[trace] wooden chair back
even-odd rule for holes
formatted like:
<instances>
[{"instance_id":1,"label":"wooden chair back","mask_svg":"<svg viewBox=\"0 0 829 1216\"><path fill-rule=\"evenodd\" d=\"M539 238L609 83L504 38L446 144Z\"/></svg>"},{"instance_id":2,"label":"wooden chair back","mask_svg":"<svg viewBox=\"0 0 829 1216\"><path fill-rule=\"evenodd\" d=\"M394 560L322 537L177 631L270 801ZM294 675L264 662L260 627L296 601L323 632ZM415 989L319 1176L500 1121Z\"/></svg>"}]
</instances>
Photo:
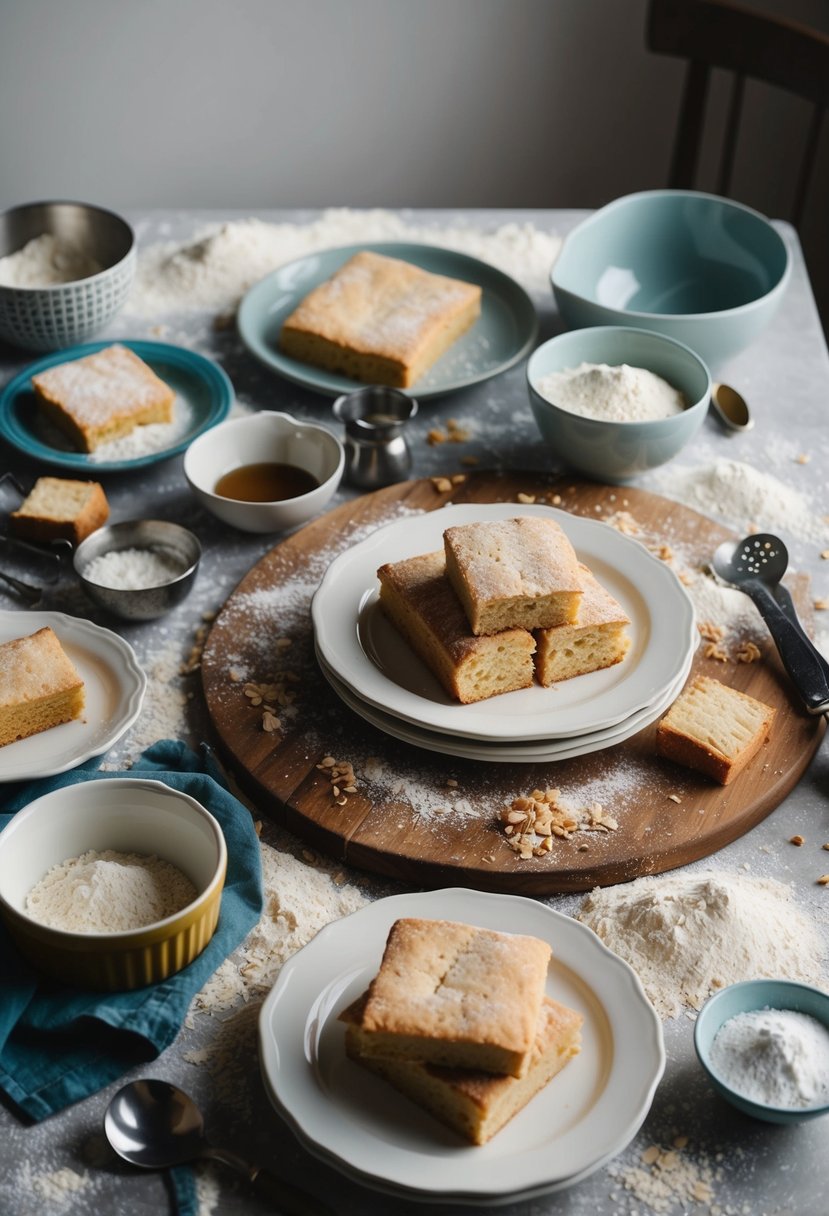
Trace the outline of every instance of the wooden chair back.
<instances>
[{"instance_id":1,"label":"wooden chair back","mask_svg":"<svg viewBox=\"0 0 829 1216\"><path fill-rule=\"evenodd\" d=\"M791 218L798 227L803 213L825 110L829 104L829 36L783 18L763 14L731 0L650 0L646 33L648 50L689 60L668 179L670 188L693 189L703 136L710 72L715 67L733 72L718 173L716 192L726 196L730 190L746 78L757 79L796 94L811 104L811 114L797 177Z\"/></svg>"}]
</instances>

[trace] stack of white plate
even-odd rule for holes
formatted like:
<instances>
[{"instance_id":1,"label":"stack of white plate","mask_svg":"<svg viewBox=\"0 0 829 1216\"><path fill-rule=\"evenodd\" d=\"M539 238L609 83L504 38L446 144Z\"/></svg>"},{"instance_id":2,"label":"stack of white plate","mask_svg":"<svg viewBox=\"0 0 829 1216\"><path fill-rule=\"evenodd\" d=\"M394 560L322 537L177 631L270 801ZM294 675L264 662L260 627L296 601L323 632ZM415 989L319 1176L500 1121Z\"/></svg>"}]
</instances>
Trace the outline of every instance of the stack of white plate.
<instances>
[{"instance_id":1,"label":"stack of white plate","mask_svg":"<svg viewBox=\"0 0 829 1216\"><path fill-rule=\"evenodd\" d=\"M346 705L389 736L428 750L469 759L508 762L544 762L571 758L619 744L661 716L679 693L689 673L698 638L693 604L672 569L635 539L606 524L537 505L500 503L454 505L421 515L402 518L378 530L337 558L330 566L311 604L317 657L325 677ZM624 661L612 667L564 681L549 688L535 686L468 705L452 700L379 609L376 571L382 564L442 549L444 529L452 525L498 520L529 514L552 517L564 529L580 558L622 606L630 619L631 646Z\"/></svg>"}]
</instances>

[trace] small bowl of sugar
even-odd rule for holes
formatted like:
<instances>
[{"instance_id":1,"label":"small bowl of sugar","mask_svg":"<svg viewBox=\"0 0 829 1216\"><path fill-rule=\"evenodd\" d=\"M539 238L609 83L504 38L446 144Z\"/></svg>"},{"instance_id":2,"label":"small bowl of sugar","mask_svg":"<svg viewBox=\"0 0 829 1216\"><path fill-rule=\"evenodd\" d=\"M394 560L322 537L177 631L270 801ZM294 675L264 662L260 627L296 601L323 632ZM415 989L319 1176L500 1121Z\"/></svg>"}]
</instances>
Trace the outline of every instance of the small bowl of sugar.
<instances>
[{"instance_id":1,"label":"small bowl of sugar","mask_svg":"<svg viewBox=\"0 0 829 1216\"><path fill-rule=\"evenodd\" d=\"M99 528L83 541L74 552L73 565L82 587L94 602L121 619L136 621L153 620L167 613L188 595L196 578L201 556L201 544L190 530L172 522L157 520L136 520L122 522Z\"/></svg>"},{"instance_id":2,"label":"small bowl of sugar","mask_svg":"<svg viewBox=\"0 0 829 1216\"><path fill-rule=\"evenodd\" d=\"M697 1056L714 1089L729 1103L746 1114L763 1121L780 1124L798 1123L829 1113L829 993L802 983L780 979L761 979L729 985L711 997L703 1007L695 1023L694 1040Z\"/></svg>"},{"instance_id":3,"label":"small bowl of sugar","mask_svg":"<svg viewBox=\"0 0 829 1216\"><path fill-rule=\"evenodd\" d=\"M548 340L535 351L528 362L527 375L531 409L542 436L565 463L590 477L614 483L625 482L673 458L693 437L705 420L711 393L710 373L701 358L683 343L659 333L619 326L604 326L571 331Z\"/></svg>"},{"instance_id":4,"label":"small bowl of sugar","mask_svg":"<svg viewBox=\"0 0 829 1216\"><path fill-rule=\"evenodd\" d=\"M216 930L227 865L227 848L220 824L200 802L156 780L114 776L61 787L37 799L18 812L0 834L0 914L20 951L41 972L77 987L124 991L162 981L182 969L204 950Z\"/></svg>"}]
</instances>

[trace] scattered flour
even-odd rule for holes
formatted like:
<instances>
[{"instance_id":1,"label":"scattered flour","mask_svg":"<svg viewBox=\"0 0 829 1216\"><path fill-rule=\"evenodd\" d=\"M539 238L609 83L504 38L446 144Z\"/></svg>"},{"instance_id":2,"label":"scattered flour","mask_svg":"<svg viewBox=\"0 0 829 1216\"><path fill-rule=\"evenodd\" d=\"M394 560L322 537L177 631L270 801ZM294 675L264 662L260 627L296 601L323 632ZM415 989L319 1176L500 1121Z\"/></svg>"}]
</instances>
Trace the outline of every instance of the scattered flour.
<instances>
[{"instance_id":1,"label":"scattered flour","mask_svg":"<svg viewBox=\"0 0 829 1216\"><path fill-rule=\"evenodd\" d=\"M684 395L663 379L649 370L624 364L617 366L583 363L576 367L549 374L539 379L535 386L540 395L563 410L597 420L627 422L661 419L681 412L687 407Z\"/></svg>"},{"instance_id":2,"label":"scattered flour","mask_svg":"<svg viewBox=\"0 0 829 1216\"><path fill-rule=\"evenodd\" d=\"M104 269L89 253L75 245L58 239L53 234L45 233L30 240L20 249L0 259L0 285L32 289L41 288L74 282L99 273Z\"/></svg>"},{"instance_id":3,"label":"scattered flour","mask_svg":"<svg viewBox=\"0 0 829 1216\"><path fill-rule=\"evenodd\" d=\"M694 604L698 624L710 622L724 630L724 641L764 638L767 632L759 613L751 600L740 590L720 584L713 578L701 572L696 572L684 585Z\"/></svg>"},{"instance_id":4,"label":"scattered flour","mask_svg":"<svg viewBox=\"0 0 829 1216\"><path fill-rule=\"evenodd\" d=\"M324 867L312 866L261 841L260 849L263 875L264 903L262 916L241 947L223 963L194 1000L194 1008L207 1012L221 1013L256 996L261 998L273 985L284 962L309 941L326 925L362 907L368 901L357 888L344 882L342 872Z\"/></svg>"},{"instance_id":5,"label":"scattered flour","mask_svg":"<svg viewBox=\"0 0 829 1216\"><path fill-rule=\"evenodd\" d=\"M642 1151L639 1163L629 1166L611 1164L609 1173L641 1203L656 1213L670 1213L676 1210L686 1212L697 1211L697 1204L710 1204L714 1197L715 1170L705 1153L698 1162L689 1154L675 1147L667 1148L654 1144ZM706 1207L706 1211L718 1210Z\"/></svg>"},{"instance_id":6,"label":"scattered flour","mask_svg":"<svg viewBox=\"0 0 829 1216\"><path fill-rule=\"evenodd\" d=\"M789 889L775 880L730 875L725 872L710 872L700 875L677 875L641 878L626 886L598 889L586 898L577 917L635 969L658 1014L669 1019L678 1015L683 1005L699 1010L711 991L745 979L775 976L819 984L826 946L813 923L794 903Z\"/></svg>"},{"instance_id":7,"label":"scattered flour","mask_svg":"<svg viewBox=\"0 0 829 1216\"><path fill-rule=\"evenodd\" d=\"M320 249L382 240L423 242L464 252L489 262L519 279L527 289L546 296L549 292L549 271L560 249L560 238L528 224L508 223L487 234L466 226L453 228L411 224L386 210L329 209L311 223L268 223L255 218L211 225L183 243L160 243L140 253L136 278L124 311L133 315L150 316L197 310L231 312L251 285L279 266Z\"/></svg>"},{"instance_id":8,"label":"scattered flour","mask_svg":"<svg viewBox=\"0 0 829 1216\"><path fill-rule=\"evenodd\" d=\"M726 459L719 459L709 466L697 468L665 466L653 475L666 495L707 515L714 515L746 530L775 530L820 543L829 539L829 526L801 492L785 485L777 479L746 464Z\"/></svg>"},{"instance_id":9,"label":"scattered flour","mask_svg":"<svg viewBox=\"0 0 829 1216\"><path fill-rule=\"evenodd\" d=\"M69 1167L62 1167L52 1171L38 1174L32 1173L30 1179L32 1192L45 1203L54 1204L65 1203L71 1195L85 1189L88 1185L89 1180L88 1175L78 1173Z\"/></svg>"},{"instance_id":10,"label":"scattered flour","mask_svg":"<svg viewBox=\"0 0 829 1216\"><path fill-rule=\"evenodd\" d=\"M26 897L26 911L33 920L57 929L85 933L124 931L144 927L180 911L196 898L197 892L191 881L173 864L154 855L88 850L82 854L52 866Z\"/></svg>"}]
</instances>

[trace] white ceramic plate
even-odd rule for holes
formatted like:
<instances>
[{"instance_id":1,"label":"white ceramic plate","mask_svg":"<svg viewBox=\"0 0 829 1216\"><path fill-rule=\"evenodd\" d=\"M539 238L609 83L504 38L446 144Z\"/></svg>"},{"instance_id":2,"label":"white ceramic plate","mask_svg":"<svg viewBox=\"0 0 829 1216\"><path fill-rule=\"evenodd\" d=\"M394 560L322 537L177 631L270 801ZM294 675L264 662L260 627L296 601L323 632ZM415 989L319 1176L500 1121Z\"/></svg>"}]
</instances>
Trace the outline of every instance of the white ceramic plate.
<instances>
[{"instance_id":1,"label":"white ceramic plate","mask_svg":"<svg viewBox=\"0 0 829 1216\"><path fill-rule=\"evenodd\" d=\"M147 678L128 643L118 635L87 620L52 611L20 611L0 612L0 643L27 635L50 625L85 682L86 707L82 718L50 729L0 748L0 782L24 780L66 772L92 757L105 753L126 731L139 716L147 684Z\"/></svg>"},{"instance_id":2,"label":"white ceramic plate","mask_svg":"<svg viewBox=\"0 0 829 1216\"><path fill-rule=\"evenodd\" d=\"M447 734L492 741L570 738L617 724L652 703L676 683L698 641L693 604L673 571L638 542L607 525L544 506L499 503L455 505L398 521L379 529L336 559L328 569L311 605L317 648L328 666L359 698L393 716ZM442 548L444 530L451 525L510 518L524 514L552 516L565 531L581 559L622 605L630 619L631 646L623 663L547 688L536 686L465 706L451 699L379 609L376 570L382 564Z\"/></svg>"},{"instance_id":3,"label":"white ceramic plate","mask_svg":"<svg viewBox=\"0 0 829 1216\"><path fill-rule=\"evenodd\" d=\"M646 1116L665 1063L661 1024L633 971L582 924L530 899L460 889L388 897L328 926L284 965L275 986L263 1005L259 1021L260 1058L265 1085L272 1102L310 1151L367 1185L433 1202L454 1202L488 1206L569 1186L624 1149ZM585 1016L582 1052L486 1146L473 1147L344 1055L343 1028L336 1015L364 990L378 969L389 928L401 916L446 919L542 938L553 946L547 993Z\"/></svg>"},{"instance_id":4,"label":"white ceramic plate","mask_svg":"<svg viewBox=\"0 0 829 1216\"><path fill-rule=\"evenodd\" d=\"M361 700L345 685L340 682L318 654L317 658L324 676L343 703L372 725L394 738L426 750L467 759L509 763L532 763L562 761L606 749L624 741L649 725L664 713L682 689L692 665L692 655L677 681L665 693L649 706L612 727L580 736L527 743L498 743L467 739L432 731L387 714Z\"/></svg>"}]
</instances>

